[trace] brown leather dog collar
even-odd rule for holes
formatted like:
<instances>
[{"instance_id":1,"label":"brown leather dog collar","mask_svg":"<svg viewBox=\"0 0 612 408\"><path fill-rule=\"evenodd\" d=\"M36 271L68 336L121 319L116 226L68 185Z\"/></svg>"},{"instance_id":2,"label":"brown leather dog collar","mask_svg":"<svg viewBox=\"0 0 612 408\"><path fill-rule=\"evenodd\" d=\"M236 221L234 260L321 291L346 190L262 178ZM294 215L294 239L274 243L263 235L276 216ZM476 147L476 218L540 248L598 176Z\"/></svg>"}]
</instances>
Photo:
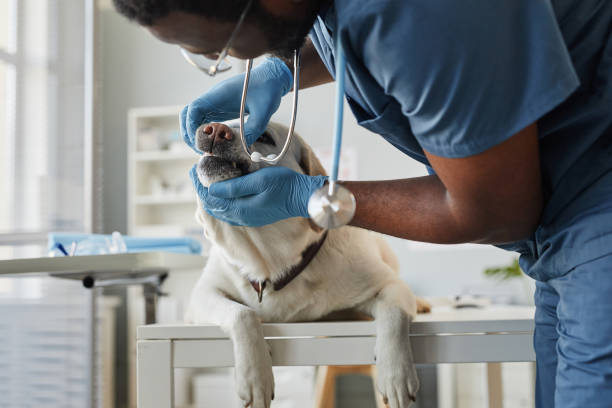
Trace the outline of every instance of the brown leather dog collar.
<instances>
[{"instance_id":1,"label":"brown leather dog collar","mask_svg":"<svg viewBox=\"0 0 612 408\"><path fill-rule=\"evenodd\" d=\"M321 239L309 245L302 253L301 261L293 266L284 274L280 280L272 282L272 286L275 291L281 290L283 288L299 275L309 264L314 258L322 246L326 239L328 232L326 230ZM259 302L261 303L263 298L263 293L268 280L262 282L249 280L250 284L257 293Z\"/></svg>"}]
</instances>

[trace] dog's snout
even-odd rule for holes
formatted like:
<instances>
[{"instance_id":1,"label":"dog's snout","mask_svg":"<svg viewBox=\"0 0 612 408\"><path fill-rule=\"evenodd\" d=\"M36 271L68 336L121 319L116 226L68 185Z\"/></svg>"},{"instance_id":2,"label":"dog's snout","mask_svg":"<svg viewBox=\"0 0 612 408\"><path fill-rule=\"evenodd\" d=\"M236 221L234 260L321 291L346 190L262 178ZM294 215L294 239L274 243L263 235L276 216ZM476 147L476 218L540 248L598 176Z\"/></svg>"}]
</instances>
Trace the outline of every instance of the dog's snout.
<instances>
[{"instance_id":1,"label":"dog's snout","mask_svg":"<svg viewBox=\"0 0 612 408\"><path fill-rule=\"evenodd\" d=\"M211 152L213 145L217 145L221 143L225 143L227 141L231 141L233 137L233 132L229 127L221 123L211 123L203 125L198 129L197 136L197 146L199 150L206 152Z\"/></svg>"}]
</instances>

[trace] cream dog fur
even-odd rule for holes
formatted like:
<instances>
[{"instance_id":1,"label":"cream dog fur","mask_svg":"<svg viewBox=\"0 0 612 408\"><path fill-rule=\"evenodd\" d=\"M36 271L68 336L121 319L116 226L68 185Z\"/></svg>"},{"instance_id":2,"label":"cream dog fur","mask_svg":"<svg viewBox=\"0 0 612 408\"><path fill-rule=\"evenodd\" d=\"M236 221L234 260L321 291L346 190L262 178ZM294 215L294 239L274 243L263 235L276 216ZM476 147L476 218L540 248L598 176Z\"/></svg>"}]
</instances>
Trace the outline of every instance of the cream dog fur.
<instances>
[{"instance_id":1,"label":"cream dog fur","mask_svg":"<svg viewBox=\"0 0 612 408\"><path fill-rule=\"evenodd\" d=\"M288 268L299 263L305 248L321 239L324 232L304 218L293 218L257 228L232 226L209 215L198 202L196 216L212 246L207 264L192 293L186 318L188 322L217 324L233 339L237 393L247 406L254 408L269 408L274 392L274 383L270 353L263 336L262 322L289 322L318 320L334 312L350 309L375 317L377 334L375 350L378 388L392 408L407 408L416 395L419 385L414 365L409 336L410 324L417 312L417 301L421 309L428 309L427 304L417 299L406 284L399 278L397 259L381 235L365 230L348 226L330 231L320 250L304 271L278 292L267 286L261 303L250 281L278 281ZM236 123L202 125L197 132L197 147L205 153L198 165L198 176L203 185L253 172L266 165L251 162L241 148ZM304 174L315 175L324 174L324 169L307 144L297 134L288 152L279 164ZM287 131L283 126L271 123L262 139L255 143L255 149L266 155L277 151L282 144Z\"/></svg>"}]
</instances>

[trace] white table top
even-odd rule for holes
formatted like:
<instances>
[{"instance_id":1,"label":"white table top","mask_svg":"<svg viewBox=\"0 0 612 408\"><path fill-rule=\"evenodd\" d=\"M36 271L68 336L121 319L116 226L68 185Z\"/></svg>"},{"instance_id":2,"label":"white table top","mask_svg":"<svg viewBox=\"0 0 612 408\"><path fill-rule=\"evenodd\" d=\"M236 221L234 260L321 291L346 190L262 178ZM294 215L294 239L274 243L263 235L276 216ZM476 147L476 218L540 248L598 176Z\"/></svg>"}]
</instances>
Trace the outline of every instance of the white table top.
<instances>
[{"instance_id":1,"label":"white table top","mask_svg":"<svg viewBox=\"0 0 612 408\"><path fill-rule=\"evenodd\" d=\"M531 333L534 327L533 319L535 308L527 306L500 306L495 305L472 309L457 309L446 306L434 306L432 312L427 314L419 314L411 326L411 333L415 335L448 334ZM375 321L339 321L335 322L277 323L263 324L265 338L290 337L326 337L349 336L370 337L376 334ZM178 324L157 324L138 327L137 338L142 340L165 339L225 339L229 337L214 325L202 325Z\"/></svg>"},{"instance_id":2,"label":"white table top","mask_svg":"<svg viewBox=\"0 0 612 408\"><path fill-rule=\"evenodd\" d=\"M204 267L206 258L199 255L164 252L143 252L141 253L133 253L98 255L33 258L9 260L0 260L0 276L49 275L66 278L79 279L89 275L108 278L116 276L124 276L126 272L132 273L137 275L141 274L154 273L179 269L198 269Z\"/></svg>"}]
</instances>

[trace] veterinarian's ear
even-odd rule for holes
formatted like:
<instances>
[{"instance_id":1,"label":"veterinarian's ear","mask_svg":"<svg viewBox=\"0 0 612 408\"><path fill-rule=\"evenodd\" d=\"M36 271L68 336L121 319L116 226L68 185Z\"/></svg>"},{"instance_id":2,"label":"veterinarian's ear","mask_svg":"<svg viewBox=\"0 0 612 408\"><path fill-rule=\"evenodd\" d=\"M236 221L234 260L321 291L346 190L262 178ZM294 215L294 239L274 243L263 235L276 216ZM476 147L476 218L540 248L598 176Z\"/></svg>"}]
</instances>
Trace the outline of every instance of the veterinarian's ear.
<instances>
[{"instance_id":1,"label":"veterinarian's ear","mask_svg":"<svg viewBox=\"0 0 612 408\"><path fill-rule=\"evenodd\" d=\"M326 172L324 168L312 150L310 146L303 141L301 151L301 156L299 165L304 173L305 174L312 176L322 175L327 176Z\"/></svg>"}]
</instances>

